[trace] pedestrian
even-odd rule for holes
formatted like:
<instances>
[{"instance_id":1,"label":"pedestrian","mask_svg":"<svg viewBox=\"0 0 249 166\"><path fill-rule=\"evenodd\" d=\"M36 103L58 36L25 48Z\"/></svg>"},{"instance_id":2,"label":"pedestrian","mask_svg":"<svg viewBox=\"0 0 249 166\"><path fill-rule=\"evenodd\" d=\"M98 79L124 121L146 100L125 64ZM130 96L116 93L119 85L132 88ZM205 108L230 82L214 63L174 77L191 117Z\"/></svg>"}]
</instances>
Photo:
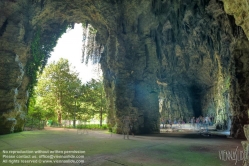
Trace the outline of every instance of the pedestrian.
<instances>
[{"instance_id":1,"label":"pedestrian","mask_svg":"<svg viewBox=\"0 0 249 166\"><path fill-rule=\"evenodd\" d=\"M203 122L204 120L202 116L200 116L199 125L201 130L201 127L203 127Z\"/></svg>"},{"instance_id":2,"label":"pedestrian","mask_svg":"<svg viewBox=\"0 0 249 166\"><path fill-rule=\"evenodd\" d=\"M135 128L135 122L138 120L134 117L130 119L130 129L131 133L133 136L134 138Z\"/></svg>"},{"instance_id":3,"label":"pedestrian","mask_svg":"<svg viewBox=\"0 0 249 166\"><path fill-rule=\"evenodd\" d=\"M162 128L165 128L165 119L163 117L161 120Z\"/></svg>"},{"instance_id":4,"label":"pedestrian","mask_svg":"<svg viewBox=\"0 0 249 166\"><path fill-rule=\"evenodd\" d=\"M122 130L123 130L124 139L125 139L125 135L127 135L127 139L129 139L130 125L130 117L128 116L124 116L123 121L123 126Z\"/></svg>"},{"instance_id":5,"label":"pedestrian","mask_svg":"<svg viewBox=\"0 0 249 166\"><path fill-rule=\"evenodd\" d=\"M210 117L210 126L212 126L214 121L214 118L212 114Z\"/></svg>"},{"instance_id":6,"label":"pedestrian","mask_svg":"<svg viewBox=\"0 0 249 166\"><path fill-rule=\"evenodd\" d=\"M198 131L200 127L200 125L199 127L200 123L200 119L199 116L196 120L196 127Z\"/></svg>"},{"instance_id":7,"label":"pedestrian","mask_svg":"<svg viewBox=\"0 0 249 166\"><path fill-rule=\"evenodd\" d=\"M192 117L191 120L191 125L193 129L194 127L195 121L195 117Z\"/></svg>"},{"instance_id":8,"label":"pedestrian","mask_svg":"<svg viewBox=\"0 0 249 166\"><path fill-rule=\"evenodd\" d=\"M179 128L182 128L181 123L182 125L182 120L180 119L179 118L178 123Z\"/></svg>"},{"instance_id":9,"label":"pedestrian","mask_svg":"<svg viewBox=\"0 0 249 166\"><path fill-rule=\"evenodd\" d=\"M172 122L170 118L169 121L170 127L172 130Z\"/></svg>"},{"instance_id":10,"label":"pedestrian","mask_svg":"<svg viewBox=\"0 0 249 166\"><path fill-rule=\"evenodd\" d=\"M208 116L206 116L204 122L205 127L206 131L207 133L208 131L208 125L209 127L210 120Z\"/></svg>"}]
</instances>

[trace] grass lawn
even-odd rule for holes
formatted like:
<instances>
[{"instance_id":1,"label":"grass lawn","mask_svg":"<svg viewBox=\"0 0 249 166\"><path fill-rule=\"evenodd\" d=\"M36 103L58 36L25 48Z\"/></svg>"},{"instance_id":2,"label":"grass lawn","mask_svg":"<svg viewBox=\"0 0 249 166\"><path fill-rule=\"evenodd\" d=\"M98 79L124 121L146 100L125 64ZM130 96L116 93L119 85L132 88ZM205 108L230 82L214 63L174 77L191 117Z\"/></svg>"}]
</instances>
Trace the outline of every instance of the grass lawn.
<instances>
[{"instance_id":1,"label":"grass lawn","mask_svg":"<svg viewBox=\"0 0 249 166\"><path fill-rule=\"evenodd\" d=\"M234 166L236 161L228 160L223 162L219 157L219 151L225 150L228 151L234 151L238 146L238 151L242 151L241 140L229 139L228 138L215 136L211 137L206 137L191 133L169 133L149 135L137 135L134 137L130 136L130 140L124 139L122 135L115 134L111 134L106 131L100 130L88 130L88 134L78 134L76 129L46 128L45 130L29 131L0 136L0 155L1 165L16 165L21 166L34 165L38 166L43 165L65 165L112 166L124 165L131 166L200 166ZM73 160L76 162L84 160L84 163L80 164L71 164L55 163L55 160ZM13 154L14 158L7 158L12 155L3 152L24 151L33 151L33 154ZM52 157L56 155L60 155L66 157L62 159L57 159ZM20 163L21 160L29 162L33 161L42 163ZM69 154L60 154L54 151L63 152L70 151ZM71 153L76 151L85 151L85 153ZM237 161L236 165L242 165L242 161ZM75 159L71 156L77 156L82 158ZM16 162L19 161L19 164L11 164L11 162ZM34 153L39 150L45 153ZM46 151L55 153L45 154ZM47 159L48 155L54 155ZM51 162L50 164L41 162Z\"/></svg>"}]
</instances>

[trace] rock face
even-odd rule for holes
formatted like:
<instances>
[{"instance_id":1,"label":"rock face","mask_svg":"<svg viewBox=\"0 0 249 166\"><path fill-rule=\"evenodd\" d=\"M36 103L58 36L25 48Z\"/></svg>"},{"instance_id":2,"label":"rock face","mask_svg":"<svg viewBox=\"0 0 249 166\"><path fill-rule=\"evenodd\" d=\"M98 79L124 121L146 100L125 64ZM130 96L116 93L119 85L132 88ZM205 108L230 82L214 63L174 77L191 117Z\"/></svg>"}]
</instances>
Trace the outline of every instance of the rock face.
<instances>
[{"instance_id":1,"label":"rock face","mask_svg":"<svg viewBox=\"0 0 249 166\"><path fill-rule=\"evenodd\" d=\"M13 131L21 131L23 126L27 110L26 106L28 98L27 90L30 80L25 67L32 60L31 43L37 30L41 30L41 40L60 30L61 25L84 22L89 23L98 30L96 39L99 44L104 46L104 51L100 58L104 76L105 89L109 103L109 124L117 127L117 132L121 133L122 119L126 114L136 119L135 128L136 133L151 133L159 131L159 120L160 116L173 119L183 118L186 122L193 116L212 114L216 117L216 123L222 123L224 128L228 127L230 120L232 124L231 133L234 137L244 137L243 125L247 123L249 98L247 94L249 85L248 78L249 65L248 50L248 41L243 29L237 26L238 18L235 13L235 18L225 13L223 3L215 0L138 0L125 1L121 0L99 0L93 1L89 0L59 1L37 0L29 1L25 0L15 1L6 0L0 2L0 6L2 13L0 17L0 54L1 58L0 89L0 116L1 134L9 133ZM231 2L224 0L227 13L234 14L227 8ZM247 33L246 24L243 28Z\"/></svg>"},{"instance_id":2,"label":"rock face","mask_svg":"<svg viewBox=\"0 0 249 166\"><path fill-rule=\"evenodd\" d=\"M241 26L248 38L249 34L249 24L247 20L249 19L249 2L246 0L223 0L225 10L227 14L233 15L236 21L236 25Z\"/></svg>"}]
</instances>

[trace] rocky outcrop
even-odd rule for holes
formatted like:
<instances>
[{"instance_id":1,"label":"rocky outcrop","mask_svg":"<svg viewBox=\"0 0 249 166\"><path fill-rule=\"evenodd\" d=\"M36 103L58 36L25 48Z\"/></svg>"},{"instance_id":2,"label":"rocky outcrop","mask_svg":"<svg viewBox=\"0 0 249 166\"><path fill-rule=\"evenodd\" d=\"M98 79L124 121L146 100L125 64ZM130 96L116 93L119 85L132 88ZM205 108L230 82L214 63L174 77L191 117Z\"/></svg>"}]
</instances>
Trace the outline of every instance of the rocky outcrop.
<instances>
[{"instance_id":1,"label":"rocky outcrop","mask_svg":"<svg viewBox=\"0 0 249 166\"><path fill-rule=\"evenodd\" d=\"M0 1L0 8L4 10L0 17L0 54L1 58L0 91L0 100L1 104L0 115L1 134L22 130L23 123L27 112L26 107L28 97L27 90L30 81L30 77L25 69L29 62L33 61L31 47L31 43L38 31L41 33L41 41L54 40L58 38L57 32L63 32L62 27L82 22L86 24L91 24L97 31L96 40L98 44L104 46L104 50L101 56L101 62L104 78L105 90L107 95L109 107L109 125L117 127L117 133L121 132L123 116L129 115L135 119L135 133L151 133L159 131L159 122L160 114L166 118L177 119L181 118L187 121L193 116L215 115L217 123L221 123L225 129L232 120L232 136L237 137L243 137L243 125L248 121L248 97L246 93L248 89L248 41L242 29L236 25L237 19L225 13L223 2L212 0L178 0L174 1L158 0L134 0L130 1L114 0L101 0L93 1L89 0L59 1L36 0L30 1ZM230 2L224 0L226 9ZM159 110L159 99L160 101L160 113ZM226 11L231 13L228 8Z\"/></svg>"},{"instance_id":2,"label":"rocky outcrop","mask_svg":"<svg viewBox=\"0 0 249 166\"><path fill-rule=\"evenodd\" d=\"M197 116L216 115L216 120L225 123L231 114L229 94L231 77L232 71L231 66L233 59L230 50L236 37L233 34L233 28L234 20L225 13L220 2L212 1L191 1L183 3L175 2L174 6L178 5L178 9L170 8L166 11L172 16L163 21L159 27L161 33L159 42L162 47L159 47L161 54L161 65L159 81L166 85L160 85L163 92L162 98L164 98L166 109L168 113L169 118L174 119L182 118L188 122L191 116L199 117ZM165 6L172 6L169 4L165 3Z\"/></svg>"},{"instance_id":3,"label":"rocky outcrop","mask_svg":"<svg viewBox=\"0 0 249 166\"><path fill-rule=\"evenodd\" d=\"M232 15L233 15L236 21L236 25L241 26L248 38L249 34L249 25L248 21L249 17L249 2L246 0L222 0L223 4L224 2L224 7L227 14Z\"/></svg>"},{"instance_id":4,"label":"rocky outcrop","mask_svg":"<svg viewBox=\"0 0 249 166\"><path fill-rule=\"evenodd\" d=\"M248 118L248 112L249 108L248 104L249 98L247 94L248 90L249 90L248 75L248 59L249 61L248 52L248 40L245 39L240 39L234 44L234 48L233 52L235 61L235 76L237 80L237 82L233 84L233 93L232 97L233 97L235 102L232 103L234 112L234 116L232 127L232 131L234 131L233 135L236 137L236 136L240 137L243 133L243 125L249 123ZM248 1L244 0L231 1L223 0L226 13L232 15L235 19L235 21L236 25L241 27L245 33L248 39L249 35L249 26L247 20L249 16L249 12ZM236 35L241 35L242 31L240 28L240 32Z\"/></svg>"},{"instance_id":5,"label":"rocky outcrop","mask_svg":"<svg viewBox=\"0 0 249 166\"><path fill-rule=\"evenodd\" d=\"M233 107L233 122L231 131L233 136L237 137L241 137L244 135L243 130L243 125L249 123L248 118L249 105L248 104L249 98L247 93L249 88L248 71L248 64L249 60L248 53L248 41L244 38L240 38L234 45L233 53L235 62L235 75L236 79L232 84L232 90L233 94L232 96L234 99L231 104ZM249 26L248 21L249 14L248 1L244 0L237 0L233 1L229 0L223 0L224 4L225 11L229 14L234 16L236 25L240 26L242 29L238 28L236 32L237 32L237 37L243 35L242 28L245 33L248 40L249 36Z\"/></svg>"}]
</instances>

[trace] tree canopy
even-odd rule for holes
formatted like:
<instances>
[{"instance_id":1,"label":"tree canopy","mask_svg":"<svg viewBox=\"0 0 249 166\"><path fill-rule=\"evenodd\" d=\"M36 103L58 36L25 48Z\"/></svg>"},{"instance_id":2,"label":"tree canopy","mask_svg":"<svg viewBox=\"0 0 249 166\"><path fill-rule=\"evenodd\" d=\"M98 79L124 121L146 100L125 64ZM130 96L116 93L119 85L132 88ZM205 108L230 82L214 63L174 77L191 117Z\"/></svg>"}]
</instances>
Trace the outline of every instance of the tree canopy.
<instances>
[{"instance_id":1,"label":"tree canopy","mask_svg":"<svg viewBox=\"0 0 249 166\"><path fill-rule=\"evenodd\" d=\"M70 70L70 65L67 59L61 59L57 62L54 62L45 67L43 73L39 75L38 80L37 86L35 88L34 95L30 99L29 111L29 115L38 119L43 119L47 120L56 117L59 124L61 125L62 119L69 120L74 120L74 126L75 124L75 120L81 120L85 121L97 115L100 120L100 125L102 125L103 116L106 112L106 100L102 81L93 79L86 84L82 84L81 80L78 77L78 73Z\"/></svg>"}]
</instances>

